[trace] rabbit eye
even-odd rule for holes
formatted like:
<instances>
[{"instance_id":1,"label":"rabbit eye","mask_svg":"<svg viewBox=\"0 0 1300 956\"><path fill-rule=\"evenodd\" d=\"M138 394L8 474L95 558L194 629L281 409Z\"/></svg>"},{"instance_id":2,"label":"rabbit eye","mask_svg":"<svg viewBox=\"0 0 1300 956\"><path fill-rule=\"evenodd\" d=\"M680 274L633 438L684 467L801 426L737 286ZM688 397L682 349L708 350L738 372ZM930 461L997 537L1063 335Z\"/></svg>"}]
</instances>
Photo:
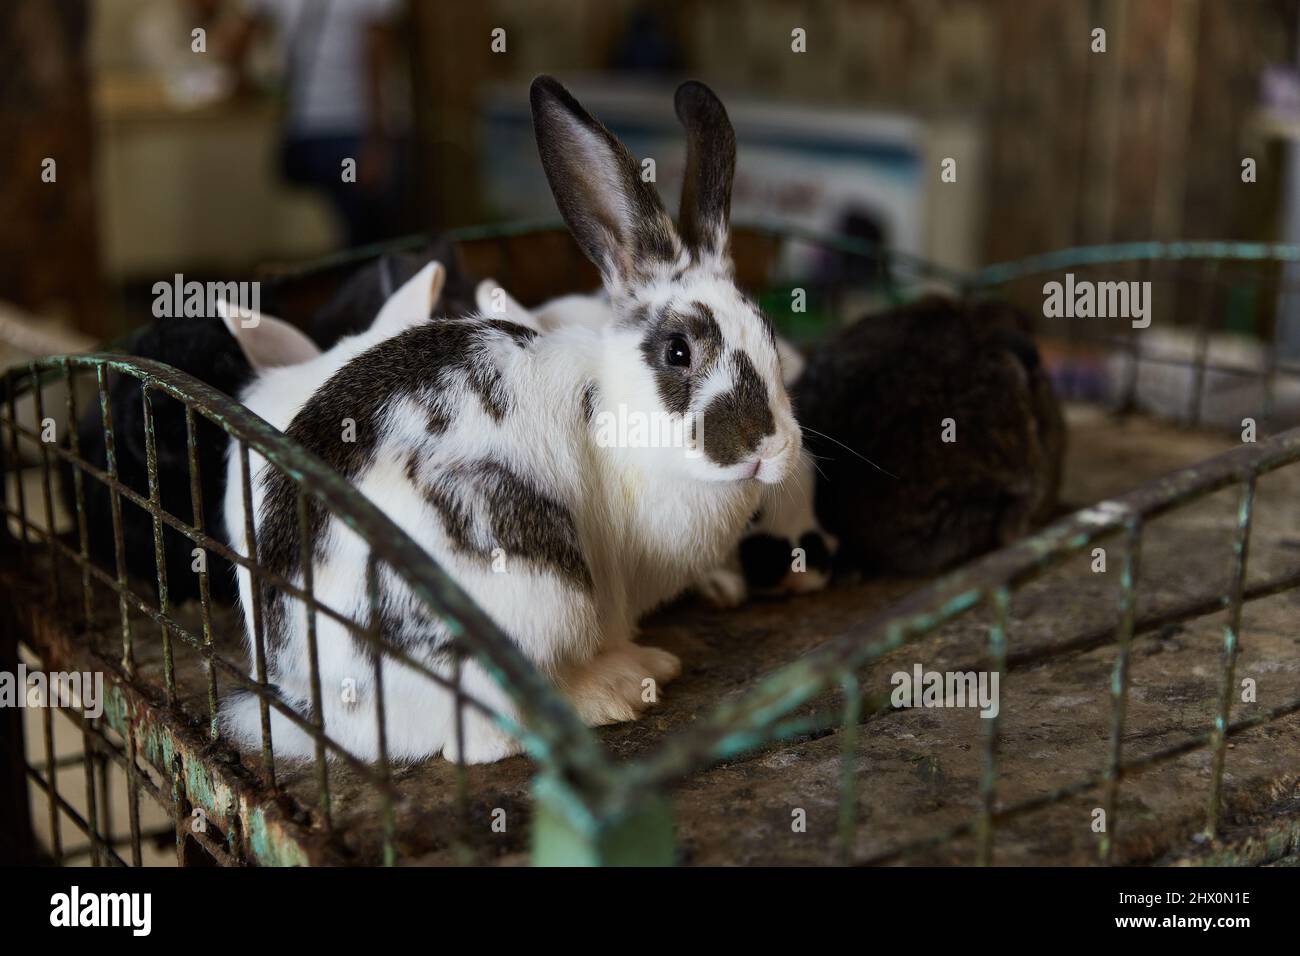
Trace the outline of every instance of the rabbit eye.
<instances>
[{"instance_id":1,"label":"rabbit eye","mask_svg":"<svg viewBox=\"0 0 1300 956\"><path fill-rule=\"evenodd\" d=\"M689 344L683 335L673 335L668 341L665 352L665 360L668 365L678 367L689 367L691 363L691 354Z\"/></svg>"}]
</instances>

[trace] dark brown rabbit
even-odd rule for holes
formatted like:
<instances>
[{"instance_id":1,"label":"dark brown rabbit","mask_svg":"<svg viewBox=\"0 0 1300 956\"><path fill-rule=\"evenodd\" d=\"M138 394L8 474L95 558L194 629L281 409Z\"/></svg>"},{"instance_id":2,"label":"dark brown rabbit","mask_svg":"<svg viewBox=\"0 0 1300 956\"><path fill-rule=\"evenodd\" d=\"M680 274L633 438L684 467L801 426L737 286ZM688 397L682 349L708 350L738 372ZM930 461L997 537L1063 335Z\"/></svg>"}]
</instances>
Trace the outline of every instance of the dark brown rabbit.
<instances>
[{"instance_id":1,"label":"dark brown rabbit","mask_svg":"<svg viewBox=\"0 0 1300 956\"><path fill-rule=\"evenodd\" d=\"M1033 341L1029 316L997 300L961 302L933 295L915 303L858 321L816 347L794 392L809 449L820 457L815 508L820 522L841 541L836 565L876 572L916 574L933 573L1007 543L1048 517L1056 507L1065 435L1061 411ZM956 441L943 441L946 430Z\"/></svg>"}]
</instances>

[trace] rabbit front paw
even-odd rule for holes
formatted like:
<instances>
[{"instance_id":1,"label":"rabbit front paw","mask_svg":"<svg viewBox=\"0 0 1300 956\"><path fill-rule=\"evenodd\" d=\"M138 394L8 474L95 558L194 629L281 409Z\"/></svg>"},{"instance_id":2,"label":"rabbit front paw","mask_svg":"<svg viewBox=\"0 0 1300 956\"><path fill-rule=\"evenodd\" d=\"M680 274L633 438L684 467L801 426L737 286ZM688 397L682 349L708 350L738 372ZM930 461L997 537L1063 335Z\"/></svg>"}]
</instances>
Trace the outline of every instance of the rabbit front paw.
<instances>
[{"instance_id":1,"label":"rabbit front paw","mask_svg":"<svg viewBox=\"0 0 1300 956\"><path fill-rule=\"evenodd\" d=\"M680 674L681 662L675 655L661 649L641 646L626 641L597 655L569 682L567 689L569 696L582 719L591 727L634 720L658 699L658 687Z\"/></svg>"},{"instance_id":2,"label":"rabbit front paw","mask_svg":"<svg viewBox=\"0 0 1300 956\"><path fill-rule=\"evenodd\" d=\"M631 644L627 650L641 665L645 674L660 684L667 683L680 675L682 667L680 659L674 654L660 648Z\"/></svg>"}]
</instances>

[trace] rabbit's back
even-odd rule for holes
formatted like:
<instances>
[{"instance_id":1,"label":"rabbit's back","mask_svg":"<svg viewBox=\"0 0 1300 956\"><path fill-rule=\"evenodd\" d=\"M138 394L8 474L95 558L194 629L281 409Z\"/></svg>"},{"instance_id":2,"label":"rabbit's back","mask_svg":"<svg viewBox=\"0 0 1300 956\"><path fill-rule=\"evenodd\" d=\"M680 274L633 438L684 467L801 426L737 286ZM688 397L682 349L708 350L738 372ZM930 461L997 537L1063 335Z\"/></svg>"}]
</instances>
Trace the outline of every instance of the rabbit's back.
<instances>
[{"instance_id":1,"label":"rabbit's back","mask_svg":"<svg viewBox=\"0 0 1300 956\"><path fill-rule=\"evenodd\" d=\"M563 652L573 639L595 634L594 581L583 542L589 515L575 504L582 480L573 437L586 425L580 394L546 393L529 329L506 322L473 318L428 322L373 345L339 365L312 393L284 426L288 438L322 458L416 541L496 623L536 656ZM368 546L352 529L310 499L306 528L298 527L297 486L281 472L256 459L251 464L258 562L273 574L297 585L302 579L303 532L313 563L313 588L332 609L357 622L367 622L370 608L366 576ZM268 586L259 593L270 676L289 700L303 701L308 693L306 619L300 603ZM447 631L387 568L376 581L381 633L434 668L447 668ZM370 669L362 642L328 616L317 619L322 684L366 680ZM232 536L244 542L242 492L238 490L238 463L232 459L226 512ZM272 380L250 390L249 403L274 420L273 400L285 397L284 383ZM410 732L411 747L421 754L436 751L439 734ZM251 582L241 573L240 588L248 634L253 635Z\"/></svg>"}]
</instances>

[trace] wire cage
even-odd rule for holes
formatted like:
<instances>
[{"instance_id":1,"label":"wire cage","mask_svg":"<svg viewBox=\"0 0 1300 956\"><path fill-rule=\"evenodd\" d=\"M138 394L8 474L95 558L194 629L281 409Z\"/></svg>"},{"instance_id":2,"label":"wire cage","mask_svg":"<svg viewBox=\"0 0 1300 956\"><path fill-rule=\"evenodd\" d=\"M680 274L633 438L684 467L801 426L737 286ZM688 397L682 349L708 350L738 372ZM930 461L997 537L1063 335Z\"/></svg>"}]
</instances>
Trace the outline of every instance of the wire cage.
<instances>
[{"instance_id":1,"label":"wire cage","mask_svg":"<svg viewBox=\"0 0 1300 956\"><path fill-rule=\"evenodd\" d=\"M470 599L383 513L330 468L225 395L165 365L109 353L41 359L8 370L0 427L6 467L3 662L65 676L103 674L102 713L91 714L75 690L61 707L7 709L15 813L29 814L42 835L20 837L19 853L56 863L143 864L172 846L178 865L470 863L530 858L541 863L708 862L732 840L732 859L765 859L756 844L788 860L854 863L1136 861L1169 858L1170 847L1120 845L1121 820L1152 815L1124 781L1205 754L1198 841L1182 856L1196 861L1261 862L1295 857L1300 830L1292 760L1300 690L1235 707L1244 609L1300 589L1300 567L1287 563L1289 510L1260 532L1262 499L1290 501L1289 486L1260 488L1276 474L1300 482L1300 430L1280 431L1300 367L1280 352L1276 318L1290 303L1287 265L1300 258L1300 247L1212 243L1081 248L961 275L856 241L755 224L734 233L737 277L794 340L809 341L863 309L904 300L937 283L962 296L1001 295L1043 314L1043 285L1064 273L1153 283L1159 328L1179 328L1187 339L1155 349L1138 328L1118 335L1080 319L1043 320L1039 330L1062 396L1198 425L1222 415L1224 394L1254 414L1251 440L1124 493L1110 495L1003 549L865 609L842 597L832 634L780 652L773 666L676 717L594 732ZM213 536L195 438L208 425L230 436L250 516L250 456L259 456L293 485L300 533L318 512L341 518L368 546L369 617L353 621L313 591L311 576L291 582ZM1013 679L1000 715L953 733L962 765L948 769L947 789L970 791L905 821L879 806L889 762L868 752L902 717L882 688L899 655L923 647L955 653L963 671L979 668ZM207 566L198 562L199 599L180 606L170 599L163 541L171 533L242 568L306 609L313 681L310 720L283 705L268 682L258 587L253 588L254 675L248 676L238 617L211 598ZM397 665L454 694L458 735L466 713L484 714L521 740L530 759L483 767L436 759L417 769L389 762L384 753L384 678ZM1092 761L1009 778L1007 739L1019 717L1015 680L1085 658L1103 734ZM1193 624L1223 628L1214 648L1216 690L1197 725L1134 739L1131 710L1140 639ZM468 271L495 277L525 303L595 286L595 275L561 229L527 224L456 235ZM314 623L324 615L371 649L366 696L379 728L380 758L367 763L332 738L322 718ZM375 581L392 573L452 635L450 670L440 673L414 659L381 633ZM1197 552L1227 577L1185 567L1191 588L1146 598L1177 571L1181 546L1150 548L1152 528L1223 493L1234 497L1231 525ZM136 482L119 477L108 389L118 376L139 381L148 474ZM168 402L183 414L191 494L184 507L165 507L157 473L156 410ZM1040 581L1119 541L1117 586L1087 592L1094 615L1065 614L1058 594L1080 589L1078 576L1041 593ZM237 688L260 698L262 752L242 754L219 733L218 700ZM1075 826L1069 847L1000 846L1042 812L1078 806L1096 826ZM134 507L151 518L155 580L128 575L122 511ZM277 765L269 721L275 709L312 737L317 758L304 768ZM108 495L115 535L108 569L91 558L85 500L92 487ZM319 302L333 273L379 248L270 274ZM460 688L461 664L471 659L487 670L514 706L518 721ZM83 456L76 430L86 393L97 398L106 452L103 468ZM803 791L760 828L749 819L767 782L796 776ZM1271 812L1243 844L1214 839L1261 808L1246 793L1267 776ZM1254 734L1267 767L1233 787L1229 748ZM791 805L816 819L815 838L792 850ZM75 506L65 527L56 520L58 471L66 469ZM1237 331L1255 350L1223 359L1219 332ZM927 756L912 768L931 785L945 772ZM1145 551L1176 570L1145 574ZM71 746L57 746L56 721L67 720ZM769 604L750 613L779 622L782 609ZM1025 606L1047 621L1029 634ZM1257 550L1267 575L1247 574Z\"/></svg>"}]
</instances>

